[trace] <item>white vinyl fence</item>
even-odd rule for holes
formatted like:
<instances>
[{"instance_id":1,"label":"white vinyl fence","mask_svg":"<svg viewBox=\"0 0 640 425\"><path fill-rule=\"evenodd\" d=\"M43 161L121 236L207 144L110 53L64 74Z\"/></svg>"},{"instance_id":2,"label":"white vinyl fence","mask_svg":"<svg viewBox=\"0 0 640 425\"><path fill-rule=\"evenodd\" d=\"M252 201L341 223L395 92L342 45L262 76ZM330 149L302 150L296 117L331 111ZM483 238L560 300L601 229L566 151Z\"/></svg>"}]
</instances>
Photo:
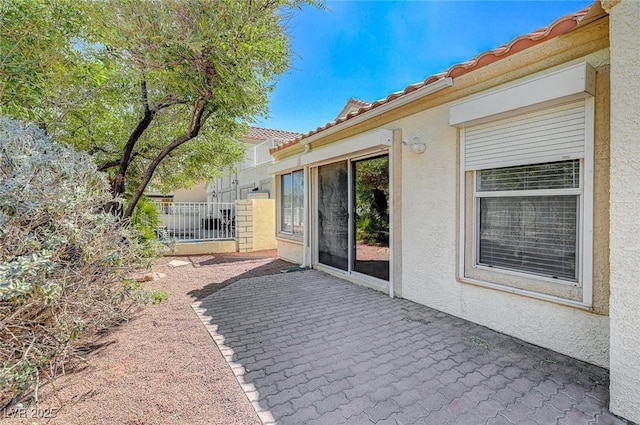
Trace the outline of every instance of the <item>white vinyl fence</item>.
<instances>
[{"instance_id":1,"label":"white vinyl fence","mask_svg":"<svg viewBox=\"0 0 640 425\"><path fill-rule=\"evenodd\" d=\"M223 240L231 240L236 238L235 213L235 204L231 202L161 202L154 202L160 213L160 225L156 232L159 239L172 239L178 242L193 242Z\"/></svg>"}]
</instances>

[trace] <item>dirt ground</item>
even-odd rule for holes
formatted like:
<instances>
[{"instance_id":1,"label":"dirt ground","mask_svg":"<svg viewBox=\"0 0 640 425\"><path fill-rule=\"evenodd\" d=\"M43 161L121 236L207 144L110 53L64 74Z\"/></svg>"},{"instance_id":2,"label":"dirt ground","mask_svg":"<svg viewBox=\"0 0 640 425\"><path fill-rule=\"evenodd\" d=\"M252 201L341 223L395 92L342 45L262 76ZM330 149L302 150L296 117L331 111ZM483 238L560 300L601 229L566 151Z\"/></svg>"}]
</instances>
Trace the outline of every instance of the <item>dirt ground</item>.
<instances>
[{"instance_id":1,"label":"dirt ground","mask_svg":"<svg viewBox=\"0 0 640 425\"><path fill-rule=\"evenodd\" d=\"M217 347L191 307L193 302L239 279L277 273L292 264L275 258L275 251L184 257L167 257L159 260L153 270L168 275L162 279L149 283L149 287L169 291L171 295L168 300L159 305L147 307L131 321L101 337L90 352L55 382L55 392L52 385L41 387L39 409L26 405L24 412L0 412L0 424L17 425L36 423L58 425L116 424L128 425L215 424L261 424L258 418ZM189 265L171 269L166 264L175 259L190 261Z\"/></svg>"}]
</instances>

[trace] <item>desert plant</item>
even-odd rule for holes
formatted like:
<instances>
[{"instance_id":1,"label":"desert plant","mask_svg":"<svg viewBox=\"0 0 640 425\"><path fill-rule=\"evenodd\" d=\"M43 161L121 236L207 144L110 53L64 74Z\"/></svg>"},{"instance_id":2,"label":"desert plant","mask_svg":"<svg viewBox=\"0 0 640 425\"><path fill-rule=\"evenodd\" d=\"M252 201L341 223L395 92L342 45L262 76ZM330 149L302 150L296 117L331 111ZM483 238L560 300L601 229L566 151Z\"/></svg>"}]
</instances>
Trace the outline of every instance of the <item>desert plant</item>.
<instances>
[{"instance_id":1,"label":"desert plant","mask_svg":"<svg viewBox=\"0 0 640 425\"><path fill-rule=\"evenodd\" d=\"M0 409L31 389L36 389L42 379L54 377L61 372L70 355L97 333L126 319L135 306L154 297L129 278L134 270L150 265L149 249L142 243L139 233L106 210L112 200L107 180L96 168L89 156L51 141L35 126L0 117Z\"/></svg>"}]
</instances>

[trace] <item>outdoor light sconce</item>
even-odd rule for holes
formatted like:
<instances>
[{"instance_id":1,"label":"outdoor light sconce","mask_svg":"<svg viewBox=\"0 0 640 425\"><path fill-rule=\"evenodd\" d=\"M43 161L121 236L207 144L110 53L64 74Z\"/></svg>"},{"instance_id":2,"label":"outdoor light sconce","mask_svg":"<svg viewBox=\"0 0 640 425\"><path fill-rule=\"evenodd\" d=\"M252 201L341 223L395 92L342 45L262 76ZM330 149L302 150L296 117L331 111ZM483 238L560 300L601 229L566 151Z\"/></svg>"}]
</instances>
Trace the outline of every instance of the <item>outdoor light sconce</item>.
<instances>
[{"instance_id":1,"label":"outdoor light sconce","mask_svg":"<svg viewBox=\"0 0 640 425\"><path fill-rule=\"evenodd\" d=\"M417 154L421 154L425 152L426 150L426 145L419 136L415 136L413 137L412 137L410 142L409 142L405 140L402 141L403 145L409 146L412 152Z\"/></svg>"}]
</instances>

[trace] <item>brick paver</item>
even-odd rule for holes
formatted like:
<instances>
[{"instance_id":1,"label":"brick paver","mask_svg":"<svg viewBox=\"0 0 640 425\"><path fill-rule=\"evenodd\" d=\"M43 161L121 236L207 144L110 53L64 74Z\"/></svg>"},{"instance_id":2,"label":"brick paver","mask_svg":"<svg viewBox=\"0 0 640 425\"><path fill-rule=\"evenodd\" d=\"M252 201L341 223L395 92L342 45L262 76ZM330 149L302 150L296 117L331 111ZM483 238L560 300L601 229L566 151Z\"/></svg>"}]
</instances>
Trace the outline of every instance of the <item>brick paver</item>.
<instances>
[{"instance_id":1,"label":"brick paver","mask_svg":"<svg viewBox=\"0 0 640 425\"><path fill-rule=\"evenodd\" d=\"M317 271L313 270L241 280L213 294L193 306L205 325L265 424L434 424L484 424L627 424L608 412L608 372L604 369L540 348L469 322L403 299L392 299L382 293L355 285Z\"/></svg>"}]
</instances>

